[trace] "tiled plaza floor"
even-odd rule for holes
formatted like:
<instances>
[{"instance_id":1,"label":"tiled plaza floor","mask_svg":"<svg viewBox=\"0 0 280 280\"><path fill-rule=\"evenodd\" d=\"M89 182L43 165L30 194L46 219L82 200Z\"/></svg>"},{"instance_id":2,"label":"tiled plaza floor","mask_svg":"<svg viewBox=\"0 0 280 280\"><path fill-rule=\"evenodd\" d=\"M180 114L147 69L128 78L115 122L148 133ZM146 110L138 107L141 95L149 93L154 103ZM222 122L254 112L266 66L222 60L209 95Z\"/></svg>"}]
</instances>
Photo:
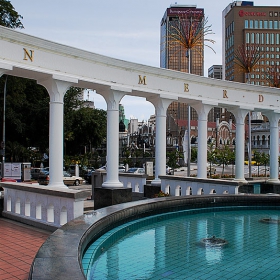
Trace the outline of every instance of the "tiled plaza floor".
<instances>
[{"instance_id":1,"label":"tiled plaza floor","mask_svg":"<svg viewBox=\"0 0 280 280\"><path fill-rule=\"evenodd\" d=\"M13 280L20 279L28 279L29 271L34 258L37 252L40 247L45 241L51 233L47 231L39 229L6 219L0 217L0 280L9 279Z\"/></svg>"}]
</instances>

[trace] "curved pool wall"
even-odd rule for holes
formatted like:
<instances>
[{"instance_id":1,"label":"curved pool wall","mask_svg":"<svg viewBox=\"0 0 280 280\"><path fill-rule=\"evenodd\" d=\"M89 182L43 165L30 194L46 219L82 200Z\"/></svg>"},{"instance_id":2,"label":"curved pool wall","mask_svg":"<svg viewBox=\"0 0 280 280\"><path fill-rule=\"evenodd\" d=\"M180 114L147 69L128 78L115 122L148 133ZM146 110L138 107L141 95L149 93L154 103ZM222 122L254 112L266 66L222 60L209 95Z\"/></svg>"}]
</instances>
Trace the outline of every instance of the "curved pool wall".
<instances>
[{"instance_id":1,"label":"curved pool wall","mask_svg":"<svg viewBox=\"0 0 280 280\"><path fill-rule=\"evenodd\" d=\"M127 222L141 218L159 214L190 209L207 208L233 206L280 206L280 196L274 195L205 195L203 196L173 197L160 198L145 200L115 205L87 213L71 221L54 232L46 241L39 250L33 262L28 279L76 279L86 279L81 263L84 252L90 244L111 229Z\"/></svg>"}]
</instances>

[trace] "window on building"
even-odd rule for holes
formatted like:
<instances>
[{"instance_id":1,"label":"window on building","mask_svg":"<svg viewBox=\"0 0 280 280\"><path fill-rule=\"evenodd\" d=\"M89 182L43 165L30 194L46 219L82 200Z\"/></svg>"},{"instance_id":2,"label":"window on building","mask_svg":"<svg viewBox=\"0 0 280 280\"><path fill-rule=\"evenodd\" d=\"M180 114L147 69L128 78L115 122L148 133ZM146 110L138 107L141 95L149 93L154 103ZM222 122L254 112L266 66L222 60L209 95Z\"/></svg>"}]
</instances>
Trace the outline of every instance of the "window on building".
<instances>
[{"instance_id":1,"label":"window on building","mask_svg":"<svg viewBox=\"0 0 280 280\"><path fill-rule=\"evenodd\" d=\"M255 37L256 44L259 44L259 33L257 33L256 32Z\"/></svg>"},{"instance_id":2,"label":"window on building","mask_svg":"<svg viewBox=\"0 0 280 280\"><path fill-rule=\"evenodd\" d=\"M253 27L253 20L250 20L249 23L250 28L252 29Z\"/></svg>"},{"instance_id":3,"label":"window on building","mask_svg":"<svg viewBox=\"0 0 280 280\"><path fill-rule=\"evenodd\" d=\"M254 37L255 39L254 33L251 33L251 43L254 44L255 42Z\"/></svg>"},{"instance_id":4,"label":"window on building","mask_svg":"<svg viewBox=\"0 0 280 280\"><path fill-rule=\"evenodd\" d=\"M258 22L260 21L256 20L254 22L254 28L256 29L260 28L258 26Z\"/></svg>"},{"instance_id":5,"label":"window on building","mask_svg":"<svg viewBox=\"0 0 280 280\"><path fill-rule=\"evenodd\" d=\"M263 27L263 21L261 19L259 22L259 29L262 29Z\"/></svg>"},{"instance_id":6,"label":"window on building","mask_svg":"<svg viewBox=\"0 0 280 280\"><path fill-rule=\"evenodd\" d=\"M276 44L279 44L279 33L277 33L276 36ZM278 50L279 52L279 47ZM277 49L277 48L276 47L276 49Z\"/></svg>"},{"instance_id":7,"label":"window on building","mask_svg":"<svg viewBox=\"0 0 280 280\"><path fill-rule=\"evenodd\" d=\"M270 34L270 44L274 44L274 34L272 34L274 33Z\"/></svg>"},{"instance_id":8,"label":"window on building","mask_svg":"<svg viewBox=\"0 0 280 280\"><path fill-rule=\"evenodd\" d=\"M249 45L250 41L250 33L246 33L246 43L248 43Z\"/></svg>"},{"instance_id":9,"label":"window on building","mask_svg":"<svg viewBox=\"0 0 280 280\"><path fill-rule=\"evenodd\" d=\"M271 19L269 22L269 29L273 29L273 21Z\"/></svg>"},{"instance_id":10,"label":"window on building","mask_svg":"<svg viewBox=\"0 0 280 280\"><path fill-rule=\"evenodd\" d=\"M248 20L245 20L244 23L244 28L247 29L248 27Z\"/></svg>"},{"instance_id":11,"label":"window on building","mask_svg":"<svg viewBox=\"0 0 280 280\"><path fill-rule=\"evenodd\" d=\"M274 21L274 29L278 29L278 21Z\"/></svg>"},{"instance_id":12,"label":"window on building","mask_svg":"<svg viewBox=\"0 0 280 280\"><path fill-rule=\"evenodd\" d=\"M266 37L266 44L269 44L269 34L267 32Z\"/></svg>"},{"instance_id":13,"label":"window on building","mask_svg":"<svg viewBox=\"0 0 280 280\"><path fill-rule=\"evenodd\" d=\"M268 21L266 20L263 21L264 25L264 29L268 29Z\"/></svg>"}]
</instances>

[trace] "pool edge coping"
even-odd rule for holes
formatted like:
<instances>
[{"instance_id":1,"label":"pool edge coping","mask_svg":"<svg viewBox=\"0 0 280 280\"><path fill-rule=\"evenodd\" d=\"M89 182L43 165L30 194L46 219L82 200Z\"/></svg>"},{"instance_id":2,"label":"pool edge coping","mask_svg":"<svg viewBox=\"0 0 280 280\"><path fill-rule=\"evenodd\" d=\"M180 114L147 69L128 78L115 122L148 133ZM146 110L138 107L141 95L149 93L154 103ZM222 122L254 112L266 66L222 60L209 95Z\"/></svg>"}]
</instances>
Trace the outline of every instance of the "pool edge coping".
<instances>
[{"instance_id":1,"label":"pool edge coping","mask_svg":"<svg viewBox=\"0 0 280 280\"><path fill-rule=\"evenodd\" d=\"M226 206L267 206L280 205L280 195L230 195L213 195L174 197L159 198L119 204L99 209L85 214L71 221L57 230L46 240L37 253L30 270L29 279L87 279L83 272L82 261L82 256L88 245L110 229L119 225L139 218L151 216L157 214L171 212L186 209L191 209Z\"/></svg>"}]
</instances>

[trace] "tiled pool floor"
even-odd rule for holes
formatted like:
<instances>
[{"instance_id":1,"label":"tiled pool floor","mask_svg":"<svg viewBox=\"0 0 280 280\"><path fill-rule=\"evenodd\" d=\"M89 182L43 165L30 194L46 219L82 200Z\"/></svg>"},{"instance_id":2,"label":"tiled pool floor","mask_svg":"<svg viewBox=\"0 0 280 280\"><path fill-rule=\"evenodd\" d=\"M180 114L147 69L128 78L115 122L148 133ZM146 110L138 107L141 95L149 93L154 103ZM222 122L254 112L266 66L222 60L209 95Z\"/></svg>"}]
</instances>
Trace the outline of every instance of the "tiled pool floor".
<instances>
[{"instance_id":1,"label":"tiled pool floor","mask_svg":"<svg viewBox=\"0 0 280 280\"><path fill-rule=\"evenodd\" d=\"M99 256L89 269L88 279L151 279L155 280L166 279L208 279L240 279L244 280L259 279L280 279L280 234L278 224L268 224L260 223L259 219L270 217L274 219L280 219L280 210L247 210L243 211L230 211L211 213L202 213L178 217L163 221L154 222L150 225L145 225L141 228L133 231L131 223L128 228L123 226L122 230L126 231L125 237L120 235L109 233L101 237L100 242L92 243L84 257L83 264L85 269L90 260L90 253L99 251ZM227 239L228 245L222 248L200 246L201 239L214 236ZM116 243L111 247L110 238Z\"/></svg>"}]
</instances>

